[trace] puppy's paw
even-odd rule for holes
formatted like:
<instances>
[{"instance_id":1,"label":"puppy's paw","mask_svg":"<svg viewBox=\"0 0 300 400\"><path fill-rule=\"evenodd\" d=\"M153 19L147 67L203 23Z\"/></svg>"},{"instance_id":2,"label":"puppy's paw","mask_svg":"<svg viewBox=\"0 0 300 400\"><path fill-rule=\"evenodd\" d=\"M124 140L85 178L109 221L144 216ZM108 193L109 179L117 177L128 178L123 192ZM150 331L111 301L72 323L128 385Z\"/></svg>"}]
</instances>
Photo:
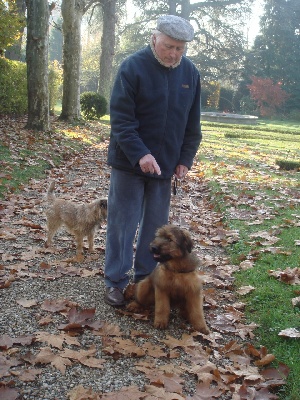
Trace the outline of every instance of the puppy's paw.
<instances>
[{"instance_id":1,"label":"puppy's paw","mask_svg":"<svg viewBox=\"0 0 300 400\"><path fill-rule=\"evenodd\" d=\"M144 309L140 304L135 301L133 301L129 303L126 307L127 311L129 311L135 313L139 313L144 311Z\"/></svg>"},{"instance_id":2,"label":"puppy's paw","mask_svg":"<svg viewBox=\"0 0 300 400\"><path fill-rule=\"evenodd\" d=\"M210 331L207 326L199 325L200 326L195 325L197 326L193 326L193 327L195 330L200 332L204 334L209 334L210 332Z\"/></svg>"},{"instance_id":3,"label":"puppy's paw","mask_svg":"<svg viewBox=\"0 0 300 400\"><path fill-rule=\"evenodd\" d=\"M166 329L168 325L168 321L164 320L160 320L156 319L154 321L154 327L157 329Z\"/></svg>"},{"instance_id":4,"label":"puppy's paw","mask_svg":"<svg viewBox=\"0 0 300 400\"><path fill-rule=\"evenodd\" d=\"M82 255L77 255L74 257L65 259L64 261L70 263L79 263L84 261L84 256Z\"/></svg>"},{"instance_id":5,"label":"puppy's paw","mask_svg":"<svg viewBox=\"0 0 300 400\"><path fill-rule=\"evenodd\" d=\"M130 301L134 299L135 292L135 288L136 284L134 283L129 283L125 289L124 293L124 297L126 301Z\"/></svg>"}]
</instances>

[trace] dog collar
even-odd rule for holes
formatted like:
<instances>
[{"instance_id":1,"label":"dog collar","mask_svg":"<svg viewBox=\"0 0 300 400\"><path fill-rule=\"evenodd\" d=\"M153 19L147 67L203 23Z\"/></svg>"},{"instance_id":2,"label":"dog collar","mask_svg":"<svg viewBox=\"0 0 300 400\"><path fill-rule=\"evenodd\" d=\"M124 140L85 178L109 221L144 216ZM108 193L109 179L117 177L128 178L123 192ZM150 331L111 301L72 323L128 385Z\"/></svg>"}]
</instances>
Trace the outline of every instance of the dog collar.
<instances>
[{"instance_id":1,"label":"dog collar","mask_svg":"<svg viewBox=\"0 0 300 400\"><path fill-rule=\"evenodd\" d=\"M196 268L193 268L189 270L176 270L170 268L170 266L169 268L167 264L165 264L164 267L168 270L174 273L188 273L192 272L196 270Z\"/></svg>"}]
</instances>

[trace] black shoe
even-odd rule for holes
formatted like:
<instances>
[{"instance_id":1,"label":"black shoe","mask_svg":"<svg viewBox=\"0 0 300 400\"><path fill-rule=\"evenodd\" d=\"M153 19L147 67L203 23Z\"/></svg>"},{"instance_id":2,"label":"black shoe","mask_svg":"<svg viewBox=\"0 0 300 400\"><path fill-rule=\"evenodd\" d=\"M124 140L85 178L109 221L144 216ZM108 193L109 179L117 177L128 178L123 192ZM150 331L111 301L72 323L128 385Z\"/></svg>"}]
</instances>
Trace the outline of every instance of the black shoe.
<instances>
[{"instance_id":1,"label":"black shoe","mask_svg":"<svg viewBox=\"0 0 300 400\"><path fill-rule=\"evenodd\" d=\"M106 288L105 296L104 299L106 303L112 306L121 306L125 305L125 301L124 297L123 292L121 289L114 287L108 287L110 288Z\"/></svg>"}]
</instances>

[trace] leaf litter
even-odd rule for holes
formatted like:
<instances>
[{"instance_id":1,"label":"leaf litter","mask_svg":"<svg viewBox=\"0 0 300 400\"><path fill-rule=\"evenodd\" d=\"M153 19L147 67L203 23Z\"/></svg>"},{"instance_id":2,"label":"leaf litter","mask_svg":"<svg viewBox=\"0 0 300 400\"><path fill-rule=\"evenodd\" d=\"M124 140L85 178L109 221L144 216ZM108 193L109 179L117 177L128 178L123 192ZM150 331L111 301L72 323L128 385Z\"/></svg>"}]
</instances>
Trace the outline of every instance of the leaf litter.
<instances>
[{"instance_id":1,"label":"leaf litter","mask_svg":"<svg viewBox=\"0 0 300 400\"><path fill-rule=\"evenodd\" d=\"M133 315L123 310L112 309L103 302L104 287L102 270L105 247L105 225L97 233L94 255L86 253L84 263L72 264L67 261L75 250L74 241L65 231L57 235L54 249L44 249L45 235L44 197L50 180L58 181L58 195L68 199L89 201L108 193L109 169L106 164L107 143L105 128L96 124L73 129L78 138L90 137L93 144L77 152L71 151L59 133L51 133L46 143L61 153L65 162L56 168L38 137L23 129L21 122L15 121L6 126L4 138L17 164L35 163L35 159L22 157L20 151L36 145L36 157L45 158L51 167L47 172L47 179L33 179L18 193L11 192L0 203L1 231L0 291L2 312L0 319L0 396L1 400L26 399L64 399L69 400L132 399L276 399L275 389L285 384L289 369L281 363L277 369L270 365L276 358L264 348L256 349L251 343L255 336L255 324L246 324L243 312L244 304L238 300L233 287L233 273L239 268L251 268L252 264L246 260L239 266L230 265L223 248L238 239L238 232L225 229L222 224L222 216L211 207L209 190L200 167L197 163L187 178L181 182L180 191L172 198L170 221L190 230L202 265L199 272L204 280L205 314L211 332L208 336L194 331L173 311L167 331L158 331L152 327L153 314ZM277 241L275 236L262 231L255 240L262 239L261 245L271 248ZM244 287L240 291L241 296L256 288ZM9 165L4 164L3 176L9 177ZM70 129L57 122L59 129Z\"/></svg>"}]
</instances>

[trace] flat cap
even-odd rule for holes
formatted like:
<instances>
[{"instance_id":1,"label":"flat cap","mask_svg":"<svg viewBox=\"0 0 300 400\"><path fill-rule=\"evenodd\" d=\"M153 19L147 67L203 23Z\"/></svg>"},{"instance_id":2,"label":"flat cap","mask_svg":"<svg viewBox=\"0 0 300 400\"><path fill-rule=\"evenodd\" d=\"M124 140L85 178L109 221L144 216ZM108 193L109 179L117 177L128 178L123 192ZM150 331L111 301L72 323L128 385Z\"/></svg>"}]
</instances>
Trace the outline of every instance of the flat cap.
<instances>
[{"instance_id":1,"label":"flat cap","mask_svg":"<svg viewBox=\"0 0 300 400\"><path fill-rule=\"evenodd\" d=\"M194 36L194 30L192 26L189 21L180 17L173 15L166 15L158 18L157 23L157 30L174 39L188 42L193 40Z\"/></svg>"}]
</instances>

